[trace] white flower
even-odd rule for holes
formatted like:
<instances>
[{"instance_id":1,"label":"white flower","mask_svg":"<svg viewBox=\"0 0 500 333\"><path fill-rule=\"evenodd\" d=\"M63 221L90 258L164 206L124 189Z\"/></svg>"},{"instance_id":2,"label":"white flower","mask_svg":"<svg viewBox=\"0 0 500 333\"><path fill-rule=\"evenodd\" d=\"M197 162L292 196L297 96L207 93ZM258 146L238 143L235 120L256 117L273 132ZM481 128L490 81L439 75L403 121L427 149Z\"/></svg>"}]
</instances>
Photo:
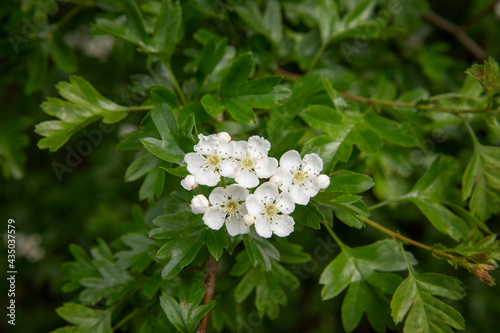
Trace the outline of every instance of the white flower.
<instances>
[{"instance_id":1,"label":"white flower","mask_svg":"<svg viewBox=\"0 0 500 333\"><path fill-rule=\"evenodd\" d=\"M235 181L239 184L247 188L252 188L259 185L259 178L270 178L276 170L279 162L274 158L271 158L267 156L271 146L268 140L257 136L252 136L247 142L243 141L233 141L232 143L234 156L237 162L235 173Z\"/></svg>"},{"instance_id":2,"label":"white flower","mask_svg":"<svg viewBox=\"0 0 500 333\"><path fill-rule=\"evenodd\" d=\"M275 174L281 177L283 184L280 188L283 191L288 191L292 196L295 203L303 205L307 205L311 197L313 197L319 192L321 185L319 177L319 173L323 168L323 160L315 153L305 155L304 159L302 160L299 153L295 150L291 150L282 155L280 161L280 165ZM324 178L320 179L324 184Z\"/></svg>"},{"instance_id":3,"label":"white flower","mask_svg":"<svg viewBox=\"0 0 500 333\"><path fill-rule=\"evenodd\" d=\"M231 136L226 132L219 132L218 134L217 132L217 136L219 140L219 141L229 143L231 140Z\"/></svg>"},{"instance_id":4,"label":"white flower","mask_svg":"<svg viewBox=\"0 0 500 333\"><path fill-rule=\"evenodd\" d=\"M243 216L244 223L248 226L250 226L254 224L256 219L255 218L255 217L249 214L247 214Z\"/></svg>"},{"instance_id":5,"label":"white flower","mask_svg":"<svg viewBox=\"0 0 500 333\"><path fill-rule=\"evenodd\" d=\"M209 200L212 205L206 212L203 217L204 223L212 229L217 230L221 228L225 222L227 231L232 237L241 234L245 234L249 232L249 228L245 223L243 217L247 212L245 201L249 193L247 189L241 186L233 184L225 188L219 187L216 188L210 193Z\"/></svg>"},{"instance_id":6,"label":"white flower","mask_svg":"<svg viewBox=\"0 0 500 333\"><path fill-rule=\"evenodd\" d=\"M261 236L267 238L271 237L273 233L281 237L288 236L294 229L294 219L287 214L292 213L295 207L293 199L289 193L279 193L278 187L272 183L266 182L257 188L253 194L248 195L246 201L246 205L249 215L255 217L255 224L256 232Z\"/></svg>"},{"instance_id":7,"label":"white flower","mask_svg":"<svg viewBox=\"0 0 500 333\"><path fill-rule=\"evenodd\" d=\"M191 175L187 175L181 182L181 184L186 190L190 191L192 190L198 186L198 184L195 179L195 176Z\"/></svg>"},{"instance_id":8,"label":"white flower","mask_svg":"<svg viewBox=\"0 0 500 333\"><path fill-rule=\"evenodd\" d=\"M330 183L330 177L324 174L320 174L318 177L318 179L320 186L320 190L323 190L329 187Z\"/></svg>"},{"instance_id":9,"label":"white flower","mask_svg":"<svg viewBox=\"0 0 500 333\"><path fill-rule=\"evenodd\" d=\"M202 185L215 186L220 181L221 175L227 177L234 177L235 163L233 159L233 148L230 143L220 139L216 134L214 134L207 136L200 134L199 137L200 140L198 144L194 146L195 152L186 154L184 160L187 164L188 171L195 176L196 182Z\"/></svg>"},{"instance_id":10,"label":"white flower","mask_svg":"<svg viewBox=\"0 0 500 333\"><path fill-rule=\"evenodd\" d=\"M194 214L204 214L209 208L209 202L207 198L203 195L201 194L193 197L190 206Z\"/></svg>"}]
</instances>

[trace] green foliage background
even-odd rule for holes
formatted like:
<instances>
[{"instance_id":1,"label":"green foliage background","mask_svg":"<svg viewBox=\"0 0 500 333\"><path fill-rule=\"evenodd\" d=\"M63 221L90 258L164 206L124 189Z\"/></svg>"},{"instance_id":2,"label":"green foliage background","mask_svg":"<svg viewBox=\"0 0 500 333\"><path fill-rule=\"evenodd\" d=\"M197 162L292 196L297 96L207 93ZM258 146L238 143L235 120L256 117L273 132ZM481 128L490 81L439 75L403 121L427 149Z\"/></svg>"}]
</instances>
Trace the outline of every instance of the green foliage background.
<instances>
[{"instance_id":1,"label":"green foliage background","mask_svg":"<svg viewBox=\"0 0 500 333\"><path fill-rule=\"evenodd\" d=\"M368 207L387 200L390 204L373 211L371 219L423 243L453 247L467 235L467 227L455 222L451 231L444 225L461 214L450 214L449 203L464 202L470 197L471 210L494 233L498 233L500 201L490 190L483 199L480 186L499 186L491 179L482 179L466 168L471 156L494 174L496 165L488 165L491 147L499 146L500 130L497 114L469 119L478 139L474 144L459 118L440 113L418 114L411 109L383 108L384 115L404 125L384 122L377 114L360 121L358 115L342 114L342 101L333 106L337 89L376 100L427 103L430 96L452 92L461 98L442 100L442 107L477 107L485 103L498 112L497 88L476 99L481 86L463 72L478 60L452 36L422 18L430 8L455 24L467 27L466 32L492 57L500 60L499 23L489 1L445 1L430 4L424 1L336 1L342 15L334 17L328 1L318 1L326 10L314 13L315 1L221 1L195 0L170 3L169 14L155 22L161 7L160 1L77 0L58 3L48 0L7 0L0 3L0 85L2 108L0 119L0 221L15 218L17 233L41 235L45 258L36 262L17 256L17 332L46 332L64 326L74 313L84 313L99 324L111 320L116 324L135 310L129 306L110 316L103 300L92 309L62 303L79 300L78 281L65 278L63 272L80 269L64 263L90 252L99 259L108 281L92 281L98 286L126 284L133 278L123 272L103 242L122 255L122 261L143 262L129 269L140 274L152 260L147 254L139 261L132 250L155 252L147 237L118 238L131 232L148 234L156 217L190 201L190 195L182 192L170 199L168 193L179 190L179 178L158 167L169 168L193 144L188 136L176 138L179 151L151 163L150 153L135 154L144 147L137 138L155 137L143 145L153 153L158 152L154 143L176 131L157 132L158 119L142 119L151 104L168 101L170 106L186 103L176 97L176 88L168 69L174 72L188 101L202 101L188 105L198 127L205 132L227 131L244 139L249 133L263 135L272 142L276 156L292 148L329 156L329 138L350 123L355 129L335 156L326 160L326 169L351 171L371 176L373 181L336 171L331 181L340 189L344 178L352 195L361 193ZM368 244L390 247L384 235L370 226L360 229L361 219L337 215L333 227L345 245L327 245L316 251L318 244L331 244L330 237L317 221L306 220L315 213L308 210L296 212L306 226L298 226L288 242L302 245L302 250L280 239L272 243L282 255L279 264L272 249L262 258L240 255L220 262L215 308L211 313L212 325L234 331L230 321L242 315L259 332L342 332L341 309L344 298L352 301L355 288L335 298L347 286L324 289L317 283L333 284L325 272L342 270L341 251L363 259ZM467 296L459 302L448 302L465 317L466 332L497 332L500 288L487 286L462 268L456 269L422 249L406 247L419 262L408 281L427 283L434 277L420 274L426 272L445 274L462 280ZM102 140L63 173L54 165L68 166L68 153L86 139L83 128L89 133L102 132ZM61 93L87 81L108 100L79 104ZM395 266L387 268L382 261L376 269L379 279L407 279L406 266L402 258L387 258ZM71 119L62 134L49 125L36 125L54 119L48 115L62 109L81 112L81 118ZM160 301L165 308L182 310L174 287L154 281L174 296L162 295ZM258 97L248 93L252 88L238 83L269 75L284 75L281 87L277 78L260 81ZM271 306L253 304L254 287L258 296L277 289L280 299ZM236 55L241 55L238 70L241 75L218 89ZM187 288L181 292L196 307L201 299L200 290ZM143 323L133 316L120 330L136 332ZM266 269L280 276L292 273L290 285L278 285ZM372 332L374 326L364 317L354 332ZM185 277L189 283L204 281L203 269ZM462 199L459 186L463 173L470 179L465 187L471 189ZM451 288L446 294L428 293L454 299L460 298L460 290ZM135 13L136 2L147 24L143 30ZM111 124L127 116L103 134L101 119ZM178 132L190 127L190 119L180 119ZM366 3L362 12L352 11L352 3ZM163 314L163 331L175 331ZM86 293L89 300L99 298L99 289ZM293 91L284 108L275 109L289 95L288 88ZM142 122L143 132L122 136L125 132L138 129ZM252 287L252 281L267 280L268 285ZM412 286L407 282L397 293L408 293ZM225 122L212 121L226 109ZM350 305L367 309L368 318L373 304ZM317 199L320 204L334 200L326 195ZM247 280L235 286L234 277ZM159 65L165 58L171 69ZM378 25L381 29L369 30L376 20ZM254 110L262 121L254 123ZM327 95L325 81L333 86ZM182 23L177 20L182 5ZM153 301L140 298L145 306ZM293 73L305 75L297 80ZM2 283L2 298L7 294ZM150 315L158 315L159 306Z\"/></svg>"}]
</instances>

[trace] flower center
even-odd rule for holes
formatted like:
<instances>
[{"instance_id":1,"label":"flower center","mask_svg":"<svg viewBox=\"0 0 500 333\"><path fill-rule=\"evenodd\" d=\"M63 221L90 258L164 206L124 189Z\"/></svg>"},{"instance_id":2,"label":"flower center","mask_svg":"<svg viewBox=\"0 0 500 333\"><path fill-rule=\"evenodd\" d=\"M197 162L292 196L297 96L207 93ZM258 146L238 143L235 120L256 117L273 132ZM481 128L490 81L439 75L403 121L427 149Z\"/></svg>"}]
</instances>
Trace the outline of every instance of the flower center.
<instances>
[{"instance_id":1,"label":"flower center","mask_svg":"<svg viewBox=\"0 0 500 333\"><path fill-rule=\"evenodd\" d=\"M274 216L278 213L279 210L278 209L274 203L269 204L265 205L264 211L264 215L270 218Z\"/></svg>"},{"instance_id":2,"label":"flower center","mask_svg":"<svg viewBox=\"0 0 500 333\"><path fill-rule=\"evenodd\" d=\"M207 156L207 163L210 167L214 168L218 168L220 163L221 163L221 158L216 154L212 154Z\"/></svg>"},{"instance_id":3,"label":"flower center","mask_svg":"<svg viewBox=\"0 0 500 333\"><path fill-rule=\"evenodd\" d=\"M240 205L237 200L233 199L231 199L227 201L225 205L225 209L231 214L237 212L239 209Z\"/></svg>"},{"instance_id":4,"label":"flower center","mask_svg":"<svg viewBox=\"0 0 500 333\"><path fill-rule=\"evenodd\" d=\"M241 160L241 164L244 169L252 169L254 165L254 162L252 158L248 157L245 158Z\"/></svg>"},{"instance_id":5,"label":"flower center","mask_svg":"<svg viewBox=\"0 0 500 333\"><path fill-rule=\"evenodd\" d=\"M301 184L305 182L306 178L306 173L301 170L297 170L299 171L294 172L294 176L293 183L296 184Z\"/></svg>"}]
</instances>

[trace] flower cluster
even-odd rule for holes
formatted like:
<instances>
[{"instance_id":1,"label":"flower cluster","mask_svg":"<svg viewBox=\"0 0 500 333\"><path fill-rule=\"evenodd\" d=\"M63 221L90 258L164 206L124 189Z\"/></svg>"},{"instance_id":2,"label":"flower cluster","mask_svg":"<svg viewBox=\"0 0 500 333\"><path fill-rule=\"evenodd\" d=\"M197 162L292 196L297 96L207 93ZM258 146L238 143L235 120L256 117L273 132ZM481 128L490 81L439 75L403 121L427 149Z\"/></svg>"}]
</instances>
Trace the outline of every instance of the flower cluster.
<instances>
[{"instance_id":1,"label":"flower cluster","mask_svg":"<svg viewBox=\"0 0 500 333\"><path fill-rule=\"evenodd\" d=\"M201 194L193 197L191 207L194 214L203 214L203 222L212 229L219 230L225 223L228 233L232 236L249 233L252 224L260 236L268 238L274 234L281 237L288 236L294 229L294 221L290 214L295 210L295 204L304 205L321 190L329 187L330 179L327 175L320 174L323 168L323 160L316 154L308 154L302 159L297 151L291 150L282 155L279 162L274 158L267 156L271 146L268 140L257 136L250 137L248 141L232 141L230 135L224 132L207 136L200 134L198 143L194 147L195 152L186 154L184 160L190 173L180 183L186 190L192 190L199 185L213 187L221 183L225 185L213 189L208 198ZM226 186L226 181L235 183ZM261 185L260 178L265 180ZM248 190L255 188L252 193ZM225 181L220 180L225 176Z\"/></svg>"}]
</instances>

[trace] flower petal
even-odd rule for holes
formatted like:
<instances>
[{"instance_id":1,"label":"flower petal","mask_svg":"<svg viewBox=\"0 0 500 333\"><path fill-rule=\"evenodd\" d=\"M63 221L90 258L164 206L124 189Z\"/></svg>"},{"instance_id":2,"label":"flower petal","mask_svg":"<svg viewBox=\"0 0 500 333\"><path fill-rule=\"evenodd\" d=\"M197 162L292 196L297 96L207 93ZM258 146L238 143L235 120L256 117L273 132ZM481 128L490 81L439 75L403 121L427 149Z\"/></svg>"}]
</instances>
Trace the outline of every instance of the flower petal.
<instances>
[{"instance_id":1,"label":"flower petal","mask_svg":"<svg viewBox=\"0 0 500 333\"><path fill-rule=\"evenodd\" d=\"M225 159L228 158L233 157L233 145L228 142L219 142L217 150L218 155L223 158Z\"/></svg>"},{"instance_id":2,"label":"flower petal","mask_svg":"<svg viewBox=\"0 0 500 333\"><path fill-rule=\"evenodd\" d=\"M247 196L246 201L246 208L249 214L255 217L261 216L260 215L264 208L264 204L259 200L255 194L251 194Z\"/></svg>"},{"instance_id":3,"label":"flower petal","mask_svg":"<svg viewBox=\"0 0 500 333\"><path fill-rule=\"evenodd\" d=\"M271 223L271 226L273 233L280 237L285 237L290 235L294 230L294 224L295 224L294 220L291 216L287 215L278 215L273 218L273 219Z\"/></svg>"},{"instance_id":4,"label":"flower petal","mask_svg":"<svg viewBox=\"0 0 500 333\"><path fill-rule=\"evenodd\" d=\"M226 189L221 187L216 187L218 188L213 189L209 196L209 200L212 205L223 205L228 199L229 194L228 193Z\"/></svg>"},{"instance_id":5,"label":"flower petal","mask_svg":"<svg viewBox=\"0 0 500 333\"><path fill-rule=\"evenodd\" d=\"M295 205L294 201L292 197L289 193L283 193L278 196L277 202L276 200L276 205L280 212L284 214L289 214L293 212L295 207Z\"/></svg>"},{"instance_id":6,"label":"flower petal","mask_svg":"<svg viewBox=\"0 0 500 333\"><path fill-rule=\"evenodd\" d=\"M245 201L245 200L249 194L249 191L245 188L241 186L236 184L232 184L232 185L227 186L226 190L229 196L236 200L240 202Z\"/></svg>"},{"instance_id":7,"label":"flower petal","mask_svg":"<svg viewBox=\"0 0 500 333\"><path fill-rule=\"evenodd\" d=\"M232 178L236 177L235 176L236 170L238 164L237 163L233 158L230 158L223 160L219 168L220 170L220 174L225 177Z\"/></svg>"},{"instance_id":8,"label":"flower petal","mask_svg":"<svg viewBox=\"0 0 500 333\"><path fill-rule=\"evenodd\" d=\"M217 230L219 230L223 225L225 221L227 213L224 209L218 206L211 206L205 213L202 219L204 223L212 229Z\"/></svg>"},{"instance_id":9,"label":"flower petal","mask_svg":"<svg viewBox=\"0 0 500 333\"><path fill-rule=\"evenodd\" d=\"M227 231L230 236L236 236L240 234L245 234L249 233L250 229L244 222L243 217L240 215L233 215L226 220L226 227Z\"/></svg>"},{"instance_id":10,"label":"flower petal","mask_svg":"<svg viewBox=\"0 0 500 333\"><path fill-rule=\"evenodd\" d=\"M249 138L248 143L247 151L253 156L262 155L267 155L271 147L271 145L269 141L262 137L257 136L253 136Z\"/></svg>"},{"instance_id":11,"label":"flower petal","mask_svg":"<svg viewBox=\"0 0 500 333\"><path fill-rule=\"evenodd\" d=\"M208 136L204 136L203 134L198 134L199 142L194 146L194 150L199 153L205 155L209 154L214 148L217 145L218 141L217 135L213 134Z\"/></svg>"},{"instance_id":12,"label":"flower petal","mask_svg":"<svg viewBox=\"0 0 500 333\"><path fill-rule=\"evenodd\" d=\"M263 202L267 202L274 201L276 198L278 194L278 189L275 184L268 182L266 182L257 188L254 193L257 198L261 201Z\"/></svg>"},{"instance_id":13,"label":"flower petal","mask_svg":"<svg viewBox=\"0 0 500 333\"><path fill-rule=\"evenodd\" d=\"M301 165L301 159L300 155L297 151L293 150L292 150L285 153L284 153L280 159L280 167L288 171L299 169Z\"/></svg>"},{"instance_id":14,"label":"flower petal","mask_svg":"<svg viewBox=\"0 0 500 333\"><path fill-rule=\"evenodd\" d=\"M220 174L210 167L209 169L200 170L195 174L195 178L198 183L198 184L210 186L216 186L217 184L220 180Z\"/></svg>"},{"instance_id":15,"label":"flower petal","mask_svg":"<svg viewBox=\"0 0 500 333\"><path fill-rule=\"evenodd\" d=\"M246 150L247 142L245 141L231 141L231 143L233 150L233 156L238 159L242 159L245 158L246 154Z\"/></svg>"},{"instance_id":16,"label":"flower petal","mask_svg":"<svg viewBox=\"0 0 500 333\"><path fill-rule=\"evenodd\" d=\"M290 188L290 194L292 195L293 199L296 204L305 205L307 205L310 199L310 198L306 193L303 188L299 185L291 185Z\"/></svg>"},{"instance_id":17,"label":"flower petal","mask_svg":"<svg viewBox=\"0 0 500 333\"><path fill-rule=\"evenodd\" d=\"M256 187L259 183L258 177L252 172L248 170L243 170L236 173L235 180L238 184L247 188L251 188Z\"/></svg>"},{"instance_id":18,"label":"flower petal","mask_svg":"<svg viewBox=\"0 0 500 333\"><path fill-rule=\"evenodd\" d=\"M268 178L272 176L276 170L278 166L278 161L274 158L270 158L266 157L257 162L257 163L255 167L256 175L260 178Z\"/></svg>"},{"instance_id":19,"label":"flower petal","mask_svg":"<svg viewBox=\"0 0 500 333\"><path fill-rule=\"evenodd\" d=\"M257 234L258 234L262 237L266 238L270 238L272 235L271 225L269 220L267 218L263 217L258 217L255 222L255 227Z\"/></svg>"},{"instance_id":20,"label":"flower petal","mask_svg":"<svg viewBox=\"0 0 500 333\"><path fill-rule=\"evenodd\" d=\"M317 154L313 153L304 156L302 167L303 171L315 173L320 173L323 168L323 160Z\"/></svg>"},{"instance_id":21,"label":"flower petal","mask_svg":"<svg viewBox=\"0 0 500 333\"><path fill-rule=\"evenodd\" d=\"M187 164L187 168L188 170L191 174L195 174L199 172L203 169L206 168L207 164L206 160L200 154L196 153L188 153L184 156L184 160Z\"/></svg>"}]
</instances>

